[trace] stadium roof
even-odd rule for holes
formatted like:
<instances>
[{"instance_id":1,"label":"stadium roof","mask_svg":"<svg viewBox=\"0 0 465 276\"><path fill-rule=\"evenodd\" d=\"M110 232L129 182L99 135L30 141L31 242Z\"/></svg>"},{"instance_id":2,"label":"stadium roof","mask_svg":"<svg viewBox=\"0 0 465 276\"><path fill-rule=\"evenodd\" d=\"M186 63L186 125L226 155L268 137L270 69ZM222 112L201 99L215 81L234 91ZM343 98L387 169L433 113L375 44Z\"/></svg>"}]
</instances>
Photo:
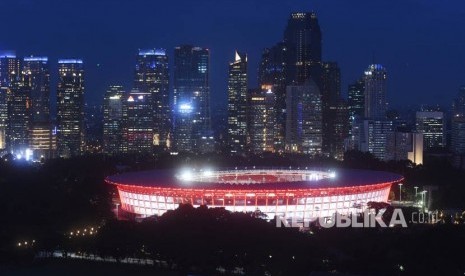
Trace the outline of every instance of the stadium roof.
<instances>
[{"instance_id":1,"label":"stadium roof","mask_svg":"<svg viewBox=\"0 0 465 276\"><path fill-rule=\"evenodd\" d=\"M252 189L257 190L266 190L270 189L279 190L293 189L332 188L345 187L362 186L386 183L395 183L400 182L404 179L401 175L393 173L380 171L358 170L339 169L335 171L337 177L317 180L293 181L263 181L261 175L255 177L255 183L244 184L232 183L223 183L220 181L185 181L181 180L176 177L181 172L174 170L154 170L119 174L107 177L106 181L111 184L159 188L174 188L197 189L223 189L246 190ZM250 172L256 172L257 174L261 171L265 171L269 172L275 169L271 169L250 170ZM276 171L286 171L281 169Z\"/></svg>"}]
</instances>

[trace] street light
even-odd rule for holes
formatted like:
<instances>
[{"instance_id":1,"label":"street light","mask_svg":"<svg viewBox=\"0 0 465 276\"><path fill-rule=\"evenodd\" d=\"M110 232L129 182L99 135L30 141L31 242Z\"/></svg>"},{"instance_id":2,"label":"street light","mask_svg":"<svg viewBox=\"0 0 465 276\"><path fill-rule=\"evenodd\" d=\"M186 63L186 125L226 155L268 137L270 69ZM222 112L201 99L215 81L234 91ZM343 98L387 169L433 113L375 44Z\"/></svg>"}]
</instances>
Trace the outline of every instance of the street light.
<instances>
[{"instance_id":1,"label":"street light","mask_svg":"<svg viewBox=\"0 0 465 276\"><path fill-rule=\"evenodd\" d=\"M399 203L403 202L402 201L401 193L402 191L402 185L404 184L400 183L398 184L399 186Z\"/></svg>"}]
</instances>

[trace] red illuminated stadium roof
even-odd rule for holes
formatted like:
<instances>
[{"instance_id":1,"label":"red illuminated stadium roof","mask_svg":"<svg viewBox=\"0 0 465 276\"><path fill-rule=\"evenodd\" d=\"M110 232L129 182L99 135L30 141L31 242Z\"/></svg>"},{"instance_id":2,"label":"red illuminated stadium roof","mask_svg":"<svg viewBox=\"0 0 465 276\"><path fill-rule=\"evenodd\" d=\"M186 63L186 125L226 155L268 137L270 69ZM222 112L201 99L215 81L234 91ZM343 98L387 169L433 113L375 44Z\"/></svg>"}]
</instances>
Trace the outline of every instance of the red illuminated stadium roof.
<instances>
[{"instance_id":1,"label":"red illuminated stadium roof","mask_svg":"<svg viewBox=\"0 0 465 276\"><path fill-rule=\"evenodd\" d=\"M318 180L292 181L278 181L277 175L271 174L265 176L258 173L261 171L271 172L276 169L269 168L244 171L252 173L249 175L240 170L239 178L247 179L254 183L243 184L231 183L227 181L185 181L181 180L176 177L181 172L173 170L156 170L126 173L111 176L107 177L106 181L111 184L147 187L174 188L217 189L224 189L245 190L249 189L260 190L275 189L273 190L327 188L362 186L386 183L397 183L403 180L402 176L394 173L377 171L361 170L353 170L339 169L334 171L336 176L333 178L326 178ZM234 173L234 169L230 171Z\"/></svg>"}]
</instances>

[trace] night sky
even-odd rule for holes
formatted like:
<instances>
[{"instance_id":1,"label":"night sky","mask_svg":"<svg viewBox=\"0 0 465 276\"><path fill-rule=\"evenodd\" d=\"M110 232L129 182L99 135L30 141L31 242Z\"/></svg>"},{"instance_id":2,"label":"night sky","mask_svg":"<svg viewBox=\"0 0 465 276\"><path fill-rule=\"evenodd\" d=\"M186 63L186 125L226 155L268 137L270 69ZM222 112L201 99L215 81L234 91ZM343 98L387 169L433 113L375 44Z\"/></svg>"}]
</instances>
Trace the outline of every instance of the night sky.
<instances>
[{"instance_id":1,"label":"night sky","mask_svg":"<svg viewBox=\"0 0 465 276\"><path fill-rule=\"evenodd\" d=\"M250 87L257 86L256 74L262 49L273 45L281 40L290 12L316 10L323 33L323 59L329 61L338 61L342 71L342 92L346 95L348 84L360 77L364 70L374 59L388 68L388 98L393 106L404 106L408 104L434 104L449 105L456 94L460 85L465 84L465 0L317 0L313 1L295 0L178 0L165 1L143 0L0 0L1 28L0 49L12 49L17 51L18 56L31 55L48 55L52 64L52 76L56 76L56 63L58 58L77 57L84 59L87 73L86 98L89 103L101 103L104 91L109 84L123 84L128 91L132 85L135 56L138 48L166 48L172 61L174 47L181 44L191 44L209 48L211 52L211 74L212 104L226 103L228 62L233 59L235 49L247 52L249 56ZM56 85L51 88L54 95Z\"/></svg>"}]
</instances>

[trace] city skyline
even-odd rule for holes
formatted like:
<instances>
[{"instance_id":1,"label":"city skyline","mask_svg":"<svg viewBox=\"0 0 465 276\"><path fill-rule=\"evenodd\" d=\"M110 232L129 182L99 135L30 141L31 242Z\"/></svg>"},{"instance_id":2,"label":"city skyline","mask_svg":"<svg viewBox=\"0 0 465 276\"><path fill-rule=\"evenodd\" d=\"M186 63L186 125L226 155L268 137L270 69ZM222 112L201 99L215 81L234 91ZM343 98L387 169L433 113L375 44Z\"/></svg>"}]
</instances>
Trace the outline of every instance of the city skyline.
<instances>
[{"instance_id":1,"label":"city skyline","mask_svg":"<svg viewBox=\"0 0 465 276\"><path fill-rule=\"evenodd\" d=\"M316 1L310 5L295 2L287 3L268 2L263 8L255 1L244 3L243 22L228 23L233 17L231 10L233 4L228 2L221 4L202 1L195 4L178 2L178 13L192 19L192 25L185 25L170 19L154 8L153 16L144 17L146 10L140 17L142 23L148 21L153 28L149 27L131 31L108 15L102 15L102 10L108 8L111 14L120 15L126 4L122 2L122 7L111 6L104 0L85 16L76 11L89 5L88 1L75 2L76 10L67 3L52 4L57 1L48 1L40 5L29 1L4 1L10 10L19 10L30 17L24 24L37 18L33 11L39 10L44 14L66 12L67 18L65 26L56 26L45 17L36 25L42 28L41 35L32 34L26 38L15 36L14 29L6 30L5 39L0 40L0 49L15 49L18 56L43 55L50 57L51 72L57 71L55 61L63 57L75 57L84 59L88 79L86 101L91 104L101 104L108 85L122 85L130 90L133 75L134 57L138 49L151 48L165 48L169 57L173 56L174 47L186 43L208 48L211 52L211 87L212 101L226 107L227 89L227 66L231 52L238 49L248 53L250 70L249 87L258 87L256 73L262 50L281 40L289 12L300 10L313 10L317 13L323 34L323 60L337 61L341 69L342 81L342 94L346 96L348 84L356 81L365 67L374 60L383 65L389 70L388 101L393 107L415 103L449 105L454 97L458 88L463 82L465 53L460 49L463 44L460 27L462 19L458 11L448 6L439 6L428 2L412 1L403 4L404 9L397 9L395 1L384 2L374 7L364 0L356 5L335 0L326 2ZM213 15L201 17L208 4L218 12ZM48 43L52 35L62 37L60 45ZM56 77L52 77L51 94L56 94ZM177 8L172 4L166 4L162 10L170 11ZM135 19L132 6L127 12L127 18ZM439 37L438 41L429 40L430 31ZM70 35L64 30L73 26L76 35ZM428 65L449 70L428 70ZM164 29L160 28L163 19L170 24ZM449 51L440 51L442 45L446 45ZM106 18L108 23L97 25L101 20ZM148 11L155 4L146 3ZM104 32L106 36L98 37L97 32ZM395 42L382 42L398 38ZM192 15L186 11L193 9ZM259 7L265 9L261 13ZM134 26L135 22L127 25Z\"/></svg>"}]
</instances>

